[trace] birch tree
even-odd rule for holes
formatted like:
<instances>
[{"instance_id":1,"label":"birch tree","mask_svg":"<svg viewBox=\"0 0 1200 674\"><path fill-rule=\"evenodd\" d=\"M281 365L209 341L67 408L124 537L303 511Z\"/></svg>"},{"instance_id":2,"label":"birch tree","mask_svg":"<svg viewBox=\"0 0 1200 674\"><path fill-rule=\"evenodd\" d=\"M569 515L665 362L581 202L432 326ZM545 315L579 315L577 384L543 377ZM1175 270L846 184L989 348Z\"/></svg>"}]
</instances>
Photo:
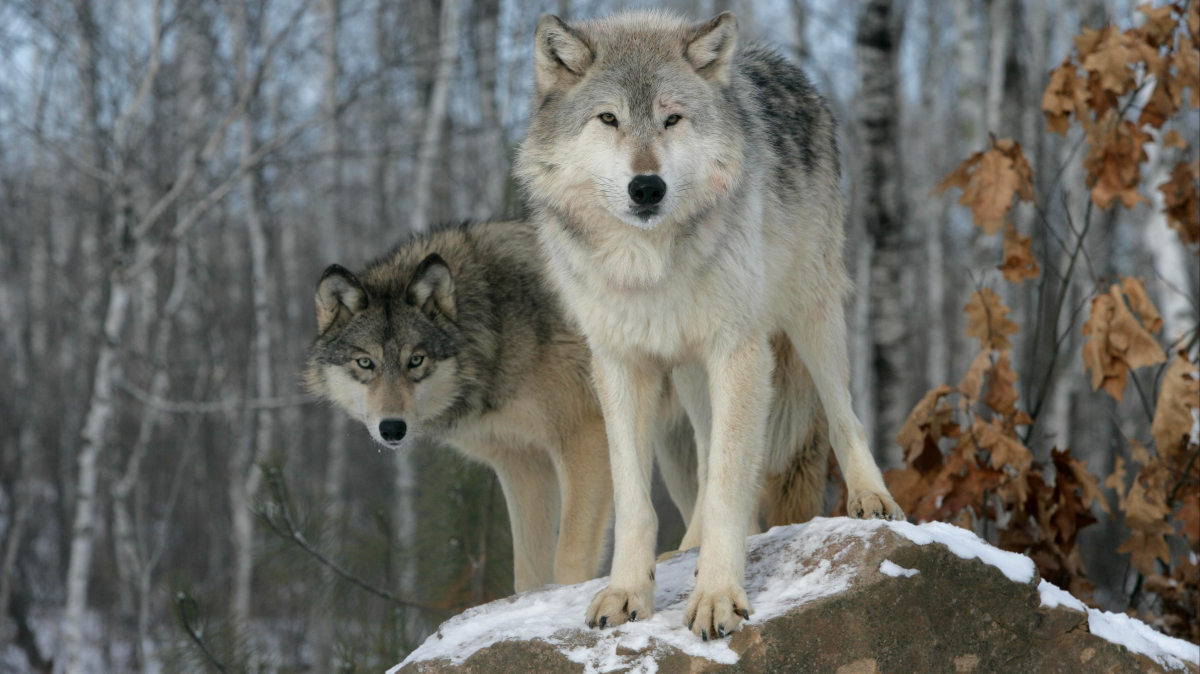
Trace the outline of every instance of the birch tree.
<instances>
[{"instance_id":1,"label":"birch tree","mask_svg":"<svg viewBox=\"0 0 1200 674\"><path fill-rule=\"evenodd\" d=\"M438 168L439 153L448 109L450 89L455 70L459 33L459 11L458 0L442 0L438 26L438 43L434 81L424 115L422 132L418 143L409 224L410 231L419 233L428 230L432 195L433 178Z\"/></svg>"}]
</instances>

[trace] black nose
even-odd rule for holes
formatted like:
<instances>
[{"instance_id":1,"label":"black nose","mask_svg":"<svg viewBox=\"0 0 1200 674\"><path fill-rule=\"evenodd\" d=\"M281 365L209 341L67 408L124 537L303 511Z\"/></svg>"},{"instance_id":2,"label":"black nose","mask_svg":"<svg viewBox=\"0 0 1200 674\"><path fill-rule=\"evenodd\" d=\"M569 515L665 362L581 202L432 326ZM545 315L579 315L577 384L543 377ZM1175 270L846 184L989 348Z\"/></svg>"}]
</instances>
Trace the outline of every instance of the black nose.
<instances>
[{"instance_id":1,"label":"black nose","mask_svg":"<svg viewBox=\"0 0 1200 674\"><path fill-rule=\"evenodd\" d=\"M634 177L629 184L628 189L630 195L635 204L642 205L651 205L660 203L665 195L667 187L665 182L656 174L642 174Z\"/></svg>"},{"instance_id":2,"label":"black nose","mask_svg":"<svg viewBox=\"0 0 1200 674\"><path fill-rule=\"evenodd\" d=\"M405 436L406 430L406 424L403 420L395 419L386 419L380 422L379 429L381 437L387 442L399 442Z\"/></svg>"}]
</instances>

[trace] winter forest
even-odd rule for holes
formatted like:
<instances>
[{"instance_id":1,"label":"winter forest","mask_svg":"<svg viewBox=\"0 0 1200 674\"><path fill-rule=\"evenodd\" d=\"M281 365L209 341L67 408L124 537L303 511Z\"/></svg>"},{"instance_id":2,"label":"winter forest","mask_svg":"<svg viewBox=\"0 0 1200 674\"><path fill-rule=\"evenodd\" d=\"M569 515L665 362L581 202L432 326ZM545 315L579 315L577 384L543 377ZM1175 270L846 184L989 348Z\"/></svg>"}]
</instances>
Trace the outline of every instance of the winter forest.
<instances>
[{"instance_id":1,"label":"winter forest","mask_svg":"<svg viewBox=\"0 0 1200 674\"><path fill-rule=\"evenodd\" d=\"M358 422L304 394L299 375L316 331L312 294L323 269L334 261L355 270L435 222L522 217L522 196L508 170L530 114L534 27L544 11L575 21L647 5L608 0L0 0L0 672L375 672L396 664L450 615L512 593L512 550L505 501L491 471L433 443L404 453L380 448ZM1197 371L1200 246L1200 3L1123 0L713 0L659 5L698 20L733 9L742 39L771 44L803 67L838 118L847 209L845 259L856 287L847 301L854 404L893 494L913 521L953 521L1000 547L1031 555L1043 577L1097 608L1136 615L1169 634L1200 643L1200 484ZM678 545L684 525L658 481L659 551ZM835 467L829 477L827 513L844 513L845 493Z\"/></svg>"}]
</instances>

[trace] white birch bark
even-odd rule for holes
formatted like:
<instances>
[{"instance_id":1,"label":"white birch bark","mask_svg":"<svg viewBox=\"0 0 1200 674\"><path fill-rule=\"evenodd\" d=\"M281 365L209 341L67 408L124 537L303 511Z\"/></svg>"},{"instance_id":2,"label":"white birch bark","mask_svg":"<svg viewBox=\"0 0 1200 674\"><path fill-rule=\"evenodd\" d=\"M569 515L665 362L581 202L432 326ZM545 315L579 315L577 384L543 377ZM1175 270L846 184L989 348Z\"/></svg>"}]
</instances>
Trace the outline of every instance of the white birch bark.
<instances>
[{"instance_id":1,"label":"white birch bark","mask_svg":"<svg viewBox=\"0 0 1200 674\"><path fill-rule=\"evenodd\" d=\"M459 9L458 0L441 0L438 47L435 76L424 118L423 130L419 141L409 225L411 232L423 232L428 230L432 199L432 182L438 167L438 156L448 109L450 89L455 68L459 31Z\"/></svg>"}]
</instances>

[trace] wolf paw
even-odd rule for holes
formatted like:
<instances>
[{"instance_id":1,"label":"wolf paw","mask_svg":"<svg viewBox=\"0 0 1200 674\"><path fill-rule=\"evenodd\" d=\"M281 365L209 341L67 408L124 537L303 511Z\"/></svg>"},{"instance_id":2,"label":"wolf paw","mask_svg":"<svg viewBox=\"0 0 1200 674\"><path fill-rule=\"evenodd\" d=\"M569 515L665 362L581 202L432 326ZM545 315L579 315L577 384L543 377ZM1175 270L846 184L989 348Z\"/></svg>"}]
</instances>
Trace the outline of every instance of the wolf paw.
<instances>
[{"instance_id":1,"label":"wolf paw","mask_svg":"<svg viewBox=\"0 0 1200 674\"><path fill-rule=\"evenodd\" d=\"M703 640L722 638L740 629L743 620L748 618L753 610L743 589L732 585L721 588L708 588L699 581L689 600L684 616L685 623L692 632Z\"/></svg>"},{"instance_id":2,"label":"wolf paw","mask_svg":"<svg viewBox=\"0 0 1200 674\"><path fill-rule=\"evenodd\" d=\"M636 588L619 588L611 585L597 594L593 599L587 611L586 621L590 628L603 628L619 625L629 621L645 620L653 614L654 581L650 580Z\"/></svg>"},{"instance_id":3,"label":"wolf paw","mask_svg":"<svg viewBox=\"0 0 1200 674\"><path fill-rule=\"evenodd\" d=\"M858 519L883 519L905 521L905 514L898 504L885 492L881 493L866 491L856 495L847 502L847 512L850 517Z\"/></svg>"}]
</instances>

